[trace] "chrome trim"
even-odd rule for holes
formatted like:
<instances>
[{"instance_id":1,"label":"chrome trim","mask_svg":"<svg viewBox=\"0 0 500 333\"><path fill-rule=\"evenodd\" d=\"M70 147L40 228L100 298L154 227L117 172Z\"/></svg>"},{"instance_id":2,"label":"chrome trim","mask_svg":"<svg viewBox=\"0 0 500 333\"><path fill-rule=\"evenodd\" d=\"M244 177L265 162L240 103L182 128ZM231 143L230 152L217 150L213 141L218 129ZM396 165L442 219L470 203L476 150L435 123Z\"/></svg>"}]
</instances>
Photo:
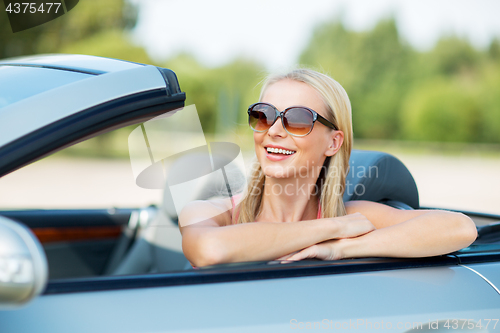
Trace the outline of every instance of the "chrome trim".
<instances>
[{"instance_id":1,"label":"chrome trim","mask_svg":"<svg viewBox=\"0 0 500 333\"><path fill-rule=\"evenodd\" d=\"M474 269L464 265L460 264L459 266L465 267L466 268L470 270L478 275L482 278L500 295L500 290L490 281L484 276L480 273L475 270Z\"/></svg>"}]
</instances>

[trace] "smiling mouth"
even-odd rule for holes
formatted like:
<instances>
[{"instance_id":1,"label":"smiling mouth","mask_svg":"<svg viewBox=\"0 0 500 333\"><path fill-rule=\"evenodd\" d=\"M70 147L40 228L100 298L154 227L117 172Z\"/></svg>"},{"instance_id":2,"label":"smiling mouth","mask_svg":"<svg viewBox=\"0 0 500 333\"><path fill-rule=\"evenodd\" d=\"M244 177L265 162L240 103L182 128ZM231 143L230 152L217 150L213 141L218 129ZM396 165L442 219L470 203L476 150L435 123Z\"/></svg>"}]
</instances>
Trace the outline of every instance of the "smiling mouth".
<instances>
[{"instance_id":1,"label":"smiling mouth","mask_svg":"<svg viewBox=\"0 0 500 333\"><path fill-rule=\"evenodd\" d=\"M271 154L282 155L291 155L295 153L297 151L283 149L279 148L274 148L268 147L267 146L266 151Z\"/></svg>"}]
</instances>

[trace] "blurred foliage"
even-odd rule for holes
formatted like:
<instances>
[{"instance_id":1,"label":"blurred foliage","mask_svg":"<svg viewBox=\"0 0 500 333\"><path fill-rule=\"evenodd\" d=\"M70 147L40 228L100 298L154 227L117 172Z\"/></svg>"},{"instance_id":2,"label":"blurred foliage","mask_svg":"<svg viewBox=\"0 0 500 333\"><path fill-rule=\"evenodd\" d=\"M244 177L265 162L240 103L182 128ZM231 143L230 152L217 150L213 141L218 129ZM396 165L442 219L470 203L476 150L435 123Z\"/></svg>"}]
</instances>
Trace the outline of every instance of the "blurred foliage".
<instances>
[{"instance_id":1,"label":"blurred foliage","mask_svg":"<svg viewBox=\"0 0 500 333\"><path fill-rule=\"evenodd\" d=\"M490 63L482 69L481 77L482 79L478 87L479 93L479 100L481 107L481 117L480 115L481 132L478 140L473 141L492 142L500 143L500 54L497 54L497 57L495 61Z\"/></svg>"},{"instance_id":2,"label":"blurred foliage","mask_svg":"<svg viewBox=\"0 0 500 333\"><path fill-rule=\"evenodd\" d=\"M84 54L125 60L142 63L149 63L151 62L145 50L141 47L135 46L130 42L125 34L118 30L109 30L89 37L80 41L72 43L61 48L59 52L70 54Z\"/></svg>"},{"instance_id":3,"label":"blurred foliage","mask_svg":"<svg viewBox=\"0 0 500 333\"><path fill-rule=\"evenodd\" d=\"M340 22L326 23L317 28L309 44L300 57L300 63L309 66L322 69L333 77L344 86L350 97L353 110L353 120L355 128L355 134L360 137L381 138L397 137L400 133L399 126L399 110L404 96L407 92L412 79L416 54L410 47L401 41L394 20L380 22L372 31L360 32L347 31Z\"/></svg>"},{"instance_id":4,"label":"blurred foliage","mask_svg":"<svg viewBox=\"0 0 500 333\"><path fill-rule=\"evenodd\" d=\"M476 50L467 40L452 36L442 37L432 50L425 52L416 51L400 36L394 18L379 22L372 30L363 32L350 31L338 20L318 24L299 60L300 64L326 72L342 84L350 96L353 110L354 133L356 138L456 142L487 142L500 143L500 39L494 39L486 50ZM129 30L134 27L137 19L137 9L125 0L88 0L79 2L77 7L62 17L32 29L13 34L6 18L0 20L0 58L42 53L71 53L95 55L145 63L152 63L144 49L129 41ZM156 65L172 69L177 73L181 87L187 94L186 106L195 103L206 135L221 134L237 134L246 126L246 108L258 99L261 81L266 75L263 65L241 58L218 68L207 68L187 53L179 55ZM99 147L105 147L116 139L111 134L100 139Z\"/></svg>"},{"instance_id":5,"label":"blurred foliage","mask_svg":"<svg viewBox=\"0 0 500 333\"><path fill-rule=\"evenodd\" d=\"M480 60L481 54L474 49L469 43L468 41L452 36L440 40L432 51L427 56L428 61L428 66L431 66L435 74L441 74L447 76L451 76L472 71L476 68Z\"/></svg>"},{"instance_id":6,"label":"blurred foliage","mask_svg":"<svg viewBox=\"0 0 500 333\"><path fill-rule=\"evenodd\" d=\"M129 40L128 33L136 24L138 12L136 7L124 0L110 0L104 1L92 0L80 1L75 8L59 18L36 27L16 33L12 33L5 11L0 14L6 17L0 19L0 59L42 53L62 53L94 55L144 63L151 63L150 59L144 49L135 45ZM116 137L123 137L119 130L109 133L103 134L92 140L87 145L81 144L63 152L68 155L123 157L126 148L123 144L117 145ZM82 146L86 149L78 148ZM119 153L114 151L118 149Z\"/></svg>"},{"instance_id":7,"label":"blurred foliage","mask_svg":"<svg viewBox=\"0 0 500 333\"><path fill-rule=\"evenodd\" d=\"M181 89L186 92L186 105L195 104L205 133L212 134L216 132L220 134L237 132L238 124L247 124L246 111L249 105L257 101L260 92L258 84L263 77L264 70L262 66L251 61L243 59L238 59L228 64L218 68L207 68L202 66L192 57L186 54L181 54L160 65L174 70L178 77Z\"/></svg>"},{"instance_id":8,"label":"blurred foliage","mask_svg":"<svg viewBox=\"0 0 500 333\"><path fill-rule=\"evenodd\" d=\"M4 58L43 53L60 53L66 48L71 49L72 45L83 41L87 42L93 38L97 38L96 46L103 41L96 36L112 31L119 31L120 38L125 38L126 31L134 27L137 20L137 9L128 2L121 0L109 0L105 1L93 0L80 1L76 7L64 15L54 20L36 27L13 34L5 11L0 14L5 16L0 20L0 39L2 43L0 49L0 58ZM98 47L91 47L91 51L96 50ZM132 48L136 48L132 44L128 44ZM94 54L89 52L82 52L86 54ZM121 55L127 57L127 52Z\"/></svg>"},{"instance_id":9,"label":"blurred foliage","mask_svg":"<svg viewBox=\"0 0 500 333\"><path fill-rule=\"evenodd\" d=\"M407 96L402 106L403 113L401 118L405 135L408 139L434 141L474 141L480 127L478 115L480 111L480 107L477 102L476 98L470 93L464 93L464 89L459 84L442 79L443 80L431 80L425 82L411 90Z\"/></svg>"},{"instance_id":10,"label":"blurred foliage","mask_svg":"<svg viewBox=\"0 0 500 333\"><path fill-rule=\"evenodd\" d=\"M476 50L467 40L452 36L446 36L440 39L433 49L427 52L419 52L413 49L399 36L394 18L379 22L373 30L365 32L348 31L340 22L330 22L319 25L299 60L302 65L323 69L343 85L350 97L353 111L353 124L355 137L374 139L400 139L426 141L479 142L500 142L500 40L494 39L487 50Z\"/></svg>"}]
</instances>

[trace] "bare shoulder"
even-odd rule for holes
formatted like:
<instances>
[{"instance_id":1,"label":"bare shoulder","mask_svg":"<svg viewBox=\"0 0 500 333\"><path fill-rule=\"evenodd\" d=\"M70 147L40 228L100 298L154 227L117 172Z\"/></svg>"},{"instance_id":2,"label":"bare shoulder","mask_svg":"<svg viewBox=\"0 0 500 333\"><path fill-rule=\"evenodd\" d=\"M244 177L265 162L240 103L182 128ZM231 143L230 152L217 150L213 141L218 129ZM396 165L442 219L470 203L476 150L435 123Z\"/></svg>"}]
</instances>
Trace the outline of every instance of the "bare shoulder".
<instances>
[{"instance_id":1,"label":"bare shoulder","mask_svg":"<svg viewBox=\"0 0 500 333\"><path fill-rule=\"evenodd\" d=\"M349 201L345 203L346 213L348 214L361 213L374 224L376 228L381 228L397 224L416 217L420 216L429 212L429 210L402 210L391 207L387 205L375 202L363 200L356 200L354 201Z\"/></svg>"},{"instance_id":2,"label":"bare shoulder","mask_svg":"<svg viewBox=\"0 0 500 333\"><path fill-rule=\"evenodd\" d=\"M179 215L179 227L186 227L194 224L208 226L223 226L231 224L231 215L232 207L230 199L225 198L223 199L199 200L193 201L185 205Z\"/></svg>"}]
</instances>

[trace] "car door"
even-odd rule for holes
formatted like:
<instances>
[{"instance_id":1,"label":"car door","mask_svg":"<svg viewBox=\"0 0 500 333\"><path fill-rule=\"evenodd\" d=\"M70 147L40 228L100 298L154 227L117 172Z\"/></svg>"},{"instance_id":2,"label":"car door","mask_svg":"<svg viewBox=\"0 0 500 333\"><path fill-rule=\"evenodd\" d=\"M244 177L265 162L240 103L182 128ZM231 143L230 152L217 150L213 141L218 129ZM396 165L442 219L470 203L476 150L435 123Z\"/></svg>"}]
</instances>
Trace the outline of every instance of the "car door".
<instances>
[{"instance_id":1,"label":"car door","mask_svg":"<svg viewBox=\"0 0 500 333\"><path fill-rule=\"evenodd\" d=\"M116 277L104 279L50 283L44 295L22 309L0 313L3 332L32 332L35 323L38 331L63 332L280 332L307 329L354 329L358 331L389 330L397 332L424 331L499 331L498 316L500 312L500 296L491 286L469 269L454 264L454 257L429 260L395 260L391 259L353 260L333 265L304 262L293 267L261 266L205 270L143 276ZM430 267L409 268L421 265Z\"/></svg>"}]
</instances>

